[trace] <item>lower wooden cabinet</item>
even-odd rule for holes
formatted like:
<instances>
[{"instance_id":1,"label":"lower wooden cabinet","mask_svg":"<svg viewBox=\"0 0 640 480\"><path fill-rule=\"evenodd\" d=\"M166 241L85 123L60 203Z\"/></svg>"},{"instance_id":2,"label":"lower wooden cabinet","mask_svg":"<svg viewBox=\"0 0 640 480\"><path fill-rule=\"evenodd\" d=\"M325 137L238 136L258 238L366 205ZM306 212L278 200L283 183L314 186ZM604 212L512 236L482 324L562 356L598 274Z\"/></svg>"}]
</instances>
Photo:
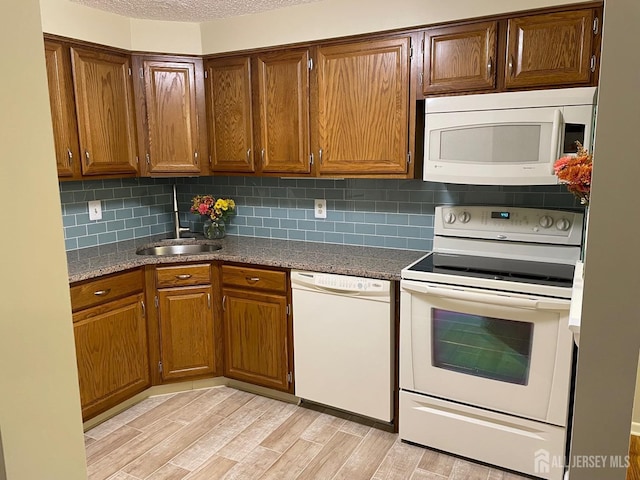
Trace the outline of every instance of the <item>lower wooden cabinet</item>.
<instances>
[{"instance_id":1,"label":"lower wooden cabinet","mask_svg":"<svg viewBox=\"0 0 640 480\"><path fill-rule=\"evenodd\" d=\"M139 270L110 277L72 287L73 322L80 393L83 419L86 420L114 406L150 386L147 327L144 299L142 291L142 274ZM138 292L117 298L118 292L125 294L127 290L138 290ZM88 299L93 301L87 306Z\"/></svg>"},{"instance_id":2,"label":"lower wooden cabinet","mask_svg":"<svg viewBox=\"0 0 640 480\"><path fill-rule=\"evenodd\" d=\"M147 284L152 290L155 305L154 318L157 322L157 337L159 348L155 347L155 353L157 369L156 375L160 382L196 377L211 376L216 374L217 338L215 324L215 306L211 263L166 266L153 268L149 267Z\"/></svg>"},{"instance_id":3,"label":"lower wooden cabinet","mask_svg":"<svg viewBox=\"0 0 640 480\"><path fill-rule=\"evenodd\" d=\"M283 391L293 392L293 381L291 327L287 276L286 272L231 266L226 265L222 267L223 297L222 301L225 337L225 376L235 379Z\"/></svg>"}]
</instances>

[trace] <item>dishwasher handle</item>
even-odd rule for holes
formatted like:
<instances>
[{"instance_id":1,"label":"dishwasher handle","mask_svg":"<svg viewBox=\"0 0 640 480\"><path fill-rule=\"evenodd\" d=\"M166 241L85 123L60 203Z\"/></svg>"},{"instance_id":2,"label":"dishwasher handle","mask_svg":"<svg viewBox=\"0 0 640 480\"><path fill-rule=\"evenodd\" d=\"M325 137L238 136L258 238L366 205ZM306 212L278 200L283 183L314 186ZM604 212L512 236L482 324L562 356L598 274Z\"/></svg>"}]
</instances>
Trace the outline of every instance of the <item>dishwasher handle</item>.
<instances>
[{"instance_id":1,"label":"dishwasher handle","mask_svg":"<svg viewBox=\"0 0 640 480\"><path fill-rule=\"evenodd\" d=\"M291 271L291 284L292 290L301 289L309 291L316 291L348 297L379 299L389 298L391 290L389 281L364 278L343 275L296 271Z\"/></svg>"}]
</instances>

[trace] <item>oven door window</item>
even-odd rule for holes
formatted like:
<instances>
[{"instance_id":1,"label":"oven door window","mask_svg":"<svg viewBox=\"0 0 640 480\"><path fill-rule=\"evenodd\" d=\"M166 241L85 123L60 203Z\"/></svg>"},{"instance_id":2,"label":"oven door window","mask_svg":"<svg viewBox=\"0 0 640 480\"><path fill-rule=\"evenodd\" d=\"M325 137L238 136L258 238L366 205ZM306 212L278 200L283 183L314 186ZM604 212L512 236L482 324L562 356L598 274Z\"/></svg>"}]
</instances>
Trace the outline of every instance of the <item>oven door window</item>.
<instances>
[{"instance_id":1,"label":"oven door window","mask_svg":"<svg viewBox=\"0 0 640 480\"><path fill-rule=\"evenodd\" d=\"M530 370L533 335L533 323L495 318L480 315L463 313L433 308L432 313L432 357L433 366L479 377L521 385L527 385Z\"/></svg>"}]
</instances>

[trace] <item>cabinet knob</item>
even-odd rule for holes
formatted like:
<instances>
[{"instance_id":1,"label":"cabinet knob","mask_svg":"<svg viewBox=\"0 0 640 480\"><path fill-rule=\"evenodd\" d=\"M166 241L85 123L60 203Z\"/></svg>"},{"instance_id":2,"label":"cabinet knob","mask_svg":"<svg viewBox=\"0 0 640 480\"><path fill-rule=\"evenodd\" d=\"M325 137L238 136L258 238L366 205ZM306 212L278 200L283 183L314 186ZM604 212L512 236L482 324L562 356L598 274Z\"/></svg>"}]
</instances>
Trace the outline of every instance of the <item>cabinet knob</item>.
<instances>
[{"instance_id":1,"label":"cabinet knob","mask_svg":"<svg viewBox=\"0 0 640 480\"><path fill-rule=\"evenodd\" d=\"M491 79L493 66L493 61L492 57L489 57L489 60L487 66L487 77Z\"/></svg>"},{"instance_id":2,"label":"cabinet knob","mask_svg":"<svg viewBox=\"0 0 640 480\"><path fill-rule=\"evenodd\" d=\"M510 75L513 76L513 70L514 60L513 55L510 55L508 65Z\"/></svg>"}]
</instances>

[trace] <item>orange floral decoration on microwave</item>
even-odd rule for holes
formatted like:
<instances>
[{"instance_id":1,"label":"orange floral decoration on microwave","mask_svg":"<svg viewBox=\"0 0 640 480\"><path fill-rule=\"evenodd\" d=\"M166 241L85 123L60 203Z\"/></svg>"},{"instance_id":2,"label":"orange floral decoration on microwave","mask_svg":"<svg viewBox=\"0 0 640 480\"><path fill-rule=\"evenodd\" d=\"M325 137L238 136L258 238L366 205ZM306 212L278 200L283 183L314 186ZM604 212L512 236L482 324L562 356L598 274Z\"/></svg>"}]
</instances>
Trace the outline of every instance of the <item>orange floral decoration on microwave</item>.
<instances>
[{"instance_id":1,"label":"orange floral decoration on microwave","mask_svg":"<svg viewBox=\"0 0 640 480\"><path fill-rule=\"evenodd\" d=\"M578 148L576 155L563 156L554 163L554 171L560 182L566 185L569 192L573 193L580 201L582 205L588 206L590 198L591 181L593 161L592 155L584 148L580 142L576 142Z\"/></svg>"}]
</instances>

